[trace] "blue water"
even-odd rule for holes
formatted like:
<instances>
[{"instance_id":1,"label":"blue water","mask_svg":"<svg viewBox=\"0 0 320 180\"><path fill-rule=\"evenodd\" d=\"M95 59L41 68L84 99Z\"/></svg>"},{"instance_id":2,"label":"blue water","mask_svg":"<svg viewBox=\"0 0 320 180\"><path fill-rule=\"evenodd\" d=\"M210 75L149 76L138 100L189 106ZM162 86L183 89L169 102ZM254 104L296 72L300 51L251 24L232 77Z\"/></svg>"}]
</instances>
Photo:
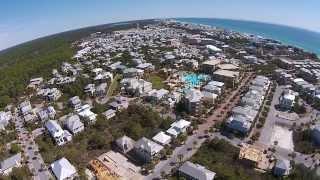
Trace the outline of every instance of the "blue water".
<instances>
[{"instance_id":1,"label":"blue water","mask_svg":"<svg viewBox=\"0 0 320 180\"><path fill-rule=\"evenodd\" d=\"M200 86L206 81L210 78L209 77L208 75L192 73L184 73L182 76L182 81L184 81L186 85L185 88L193 88L195 87Z\"/></svg>"},{"instance_id":2,"label":"blue water","mask_svg":"<svg viewBox=\"0 0 320 180\"><path fill-rule=\"evenodd\" d=\"M298 28L291 27L280 25L256 22L251 21L233 20L226 19L206 18L177 18L176 20L185 22L208 25L234 31L256 35L262 36L266 38L277 40L285 44L295 46L303 49L307 51L315 53L320 57L320 33Z\"/></svg>"}]
</instances>

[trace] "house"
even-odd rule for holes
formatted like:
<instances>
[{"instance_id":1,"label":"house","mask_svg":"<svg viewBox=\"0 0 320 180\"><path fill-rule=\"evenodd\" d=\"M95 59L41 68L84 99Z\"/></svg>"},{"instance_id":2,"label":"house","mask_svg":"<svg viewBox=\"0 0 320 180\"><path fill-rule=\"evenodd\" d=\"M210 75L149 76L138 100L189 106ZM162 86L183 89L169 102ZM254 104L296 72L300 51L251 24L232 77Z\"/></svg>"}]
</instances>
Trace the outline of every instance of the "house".
<instances>
[{"instance_id":1,"label":"house","mask_svg":"<svg viewBox=\"0 0 320 180\"><path fill-rule=\"evenodd\" d=\"M43 95L48 101L55 101L59 99L62 95L62 92L56 88L51 88L53 89L47 89Z\"/></svg>"},{"instance_id":2,"label":"house","mask_svg":"<svg viewBox=\"0 0 320 180\"><path fill-rule=\"evenodd\" d=\"M97 114L93 113L91 110L91 106L88 104L86 104L80 107L80 108L76 110L77 114L84 120L86 125L93 124L97 121L96 120Z\"/></svg>"},{"instance_id":3,"label":"house","mask_svg":"<svg viewBox=\"0 0 320 180\"><path fill-rule=\"evenodd\" d=\"M147 100L154 102L159 102L166 97L169 93L169 91L165 89L162 89L158 90L154 89L150 91L147 94Z\"/></svg>"},{"instance_id":4,"label":"house","mask_svg":"<svg viewBox=\"0 0 320 180\"><path fill-rule=\"evenodd\" d=\"M13 168L17 167L21 167L22 158L21 153L17 153L19 154L16 154L12 156L7 159L3 160L0 164L0 174L7 175L9 175L12 171Z\"/></svg>"},{"instance_id":5,"label":"house","mask_svg":"<svg viewBox=\"0 0 320 180\"><path fill-rule=\"evenodd\" d=\"M47 129L51 136L55 141L58 146L64 145L64 144L70 140L69 134L68 133L66 134L61 127L57 122L58 121L52 120L50 120L45 123L46 130Z\"/></svg>"},{"instance_id":6,"label":"house","mask_svg":"<svg viewBox=\"0 0 320 180\"><path fill-rule=\"evenodd\" d=\"M290 162L289 160L285 159L278 159L276 162L276 163L273 169L273 174L276 176L286 176L290 174L291 167Z\"/></svg>"},{"instance_id":7,"label":"house","mask_svg":"<svg viewBox=\"0 0 320 180\"><path fill-rule=\"evenodd\" d=\"M135 153L136 153L143 162L149 162L154 158L158 156L160 152L164 147L144 137L143 137L137 141L134 146Z\"/></svg>"},{"instance_id":8,"label":"house","mask_svg":"<svg viewBox=\"0 0 320 180\"><path fill-rule=\"evenodd\" d=\"M0 130L5 130L5 127L10 123L8 122L12 119L12 115L10 111L6 112L2 111L0 113Z\"/></svg>"},{"instance_id":9,"label":"house","mask_svg":"<svg viewBox=\"0 0 320 180\"><path fill-rule=\"evenodd\" d=\"M185 93L183 99L184 105L187 111L190 113L197 115L199 113L200 113L202 106L202 101L203 95L200 90L192 89L188 89L183 93Z\"/></svg>"},{"instance_id":10,"label":"house","mask_svg":"<svg viewBox=\"0 0 320 180\"><path fill-rule=\"evenodd\" d=\"M20 112L20 114L24 116L30 113L34 113L32 111L32 109L30 101L27 100L19 104L18 108Z\"/></svg>"},{"instance_id":11,"label":"house","mask_svg":"<svg viewBox=\"0 0 320 180\"><path fill-rule=\"evenodd\" d=\"M146 71L152 71L156 68L150 63L142 63L138 65L137 64L136 68L139 69Z\"/></svg>"},{"instance_id":12,"label":"house","mask_svg":"<svg viewBox=\"0 0 320 180\"><path fill-rule=\"evenodd\" d=\"M55 176L58 180L66 180L73 179L77 176L77 171L75 167L65 158L64 157L54 162L50 165L50 168Z\"/></svg>"},{"instance_id":13,"label":"house","mask_svg":"<svg viewBox=\"0 0 320 180\"><path fill-rule=\"evenodd\" d=\"M155 135L152 139L154 141L162 145L166 145L170 143L171 141L171 136L170 136L166 134L162 131L161 131Z\"/></svg>"},{"instance_id":14,"label":"house","mask_svg":"<svg viewBox=\"0 0 320 180\"><path fill-rule=\"evenodd\" d=\"M171 124L171 127L165 132L172 136L176 138L179 134L184 133L186 132L188 127L190 127L191 124L192 123L183 119L180 120L175 122Z\"/></svg>"},{"instance_id":15,"label":"house","mask_svg":"<svg viewBox=\"0 0 320 180\"><path fill-rule=\"evenodd\" d=\"M95 85L93 84L89 84L84 87L84 92L90 95L90 96L94 96L96 89L95 90Z\"/></svg>"},{"instance_id":16,"label":"house","mask_svg":"<svg viewBox=\"0 0 320 180\"><path fill-rule=\"evenodd\" d=\"M104 96L106 95L107 87L107 83L102 83L98 85L97 85L95 89L97 89L95 91L95 95L99 97Z\"/></svg>"},{"instance_id":17,"label":"house","mask_svg":"<svg viewBox=\"0 0 320 180\"><path fill-rule=\"evenodd\" d=\"M69 117L65 120L64 124L67 129L74 135L83 131L84 129L84 125L80 120L79 116L77 115L73 115Z\"/></svg>"},{"instance_id":18,"label":"house","mask_svg":"<svg viewBox=\"0 0 320 180\"><path fill-rule=\"evenodd\" d=\"M180 167L178 171L179 171L179 175L184 177L188 180L213 180L216 174L216 173L213 172L209 170L203 166L199 165L200 164L195 164L189 161L187 161Z\"/></svg>"},{"instance_id":19,"label":"house","mask_svg":"<svg viewBox=\"0 0 320 180\"><path fill-rule=\"evenodd\" d=\"M104 115L107 120L108 120L116 116L116 110L110 109L109 109L103 113L101 114Z\"/></svg>"},{"instance_id":20,"label":"house","mask_svg":"<svg viewBox=\"0 0 320 180\"><path fill-rule=\"evenodd\" d=\"M126 78L135 78L142 77L144 72L144 70L133 68L128 68L124 70L123 73L123 77Z\"/></svg>"},{"instance_id":21,"label":"house","mask_svg":"<svg viewBox=\"0 0 320 180\"><path fill-rule=\"evenodd\" d=\"M114 98L114 101L108 104L110 108L114 109L112 110L120 111L124 109L127 109L129 105L129 101L128 98L122 96L118 96Z\"/></svg>"},{"instance_id":22,"label":"house","mask_svg":"<svg viewBox=\"0 0 320 180\"><path fill-rule=\"evenodd\" d=\"M75 109L79 109L81 106L81 101L79 97L80 96L75 96L71 98L70 98L68 102L71 107Z\"/></svg>"},{"instance_id":23,"label":"house","mask_svg":"<svg viewBox=\"0 0 320 180\"><path fill-rule=\"evenodd\" d=\"M44 108L37 112L37 113L39 120L43 122L48 120L50 119L54 119L56 114L56 112L53 106L49 106L48 108Z\"/></svg>"},{"instance_id":24,"label":"house","mask_svg":"<svg viewBox=\"0 0 320 180\"><path fill-rule=\"evenodd\" d=\"M36 88L40 86L43 82L43 78L41 77L37 78L30 79L30 81L28 87L31 88L35 89Z\"/></svg>"},{"instance_id":25,"label":"house","mask_svg":"<svg viewBox=\"0 0 320 180\"><path fill-rule=\"evenodd\" d=\"M147 93L152 90L152 83L149 82L142 79L128 78L124 78L126 79L121 80L120 84L122 92L128 94L136 96L139 96L144 94Z\"/></svg>"},{"instance_id":26,"label":"house","mask_svg":"<svg viewBox=\"0 0 320 180\"><path fill-rule=\"evenodd\" d=\"M252 125L251 119L243 115L239 114L234 114L236 115L231 115L227 120L227 121L226 125L228 129L234 132L236 132L240 133L244 135L248 134Z\"/></svg>"},{"instance_id":27,"label":"house","mask_svg":"<svg viewBox=\"0 0 320 180\"><path fill-rule=\"evenodd\" d=\"M290 109L294 106L296 98L296 97L298 94L293 91L289 89L288 90L284 90L283 94L280 96L279 100L279 104L280 108L284 109L285 110L292 110Z\"/></svg>"},{"instance_id":28,"label":"house","mask_svg":"<svg viewBox=\"0 0 320 180\"><path fill-rule=\"evenodd\" d=\"M123 136L121 137L116 140L116 144L119 149L122 153L126 153L132 150L133 149L136 142L134 140L127 136Z\"/></svg>"}]
</instances>

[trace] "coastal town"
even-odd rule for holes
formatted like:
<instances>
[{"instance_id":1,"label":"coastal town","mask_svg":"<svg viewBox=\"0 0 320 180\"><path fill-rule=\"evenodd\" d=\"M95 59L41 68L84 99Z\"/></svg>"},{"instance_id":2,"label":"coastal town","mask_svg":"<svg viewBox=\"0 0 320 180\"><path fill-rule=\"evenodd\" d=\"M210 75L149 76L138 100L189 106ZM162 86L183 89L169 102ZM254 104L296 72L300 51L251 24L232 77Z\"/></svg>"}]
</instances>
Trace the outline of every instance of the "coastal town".
<instances>
[{"instance_id":1,"label":"coastal town","mask_svg":"<svg viewBox=\"0 0 320 180\"><path fill-rule=\"evenodd\" d=\"M122 179L126 180L183 179L209 180L216 179L275 179L314 173L319 171L320 159L320 61L316 55L271 39L208 26L185 23L172 20L155 20L148 24L135 23L133 28L122 29L110 32L95 32L70 44L75 53L70 59L66 59L57 67L53 67L49 77L35 76L29 80L22 96L16 102L8 104L0 113L0 161L0 179L4 179L14 173L23 173L31 179L42 180L56 179L60 180L73 179L105 180Z\"/></svg>"}]
</instances>

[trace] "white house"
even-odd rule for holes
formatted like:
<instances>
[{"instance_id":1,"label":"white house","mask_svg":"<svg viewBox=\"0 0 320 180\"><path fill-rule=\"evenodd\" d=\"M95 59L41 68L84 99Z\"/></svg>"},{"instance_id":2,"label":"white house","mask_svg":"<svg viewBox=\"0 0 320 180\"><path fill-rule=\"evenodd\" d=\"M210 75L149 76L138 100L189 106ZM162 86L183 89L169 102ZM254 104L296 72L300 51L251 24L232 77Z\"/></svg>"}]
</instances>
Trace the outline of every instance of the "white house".
<instances>
[{"instance_id":1,"label":"white house","mask_svg":"<svg viewBox=\"0 0 320 180\"><path fill-rule=\"evenodd\" d=\"M137 155L145 162L150 162L153 158L158 156L160 151L164 148L164 147L144 137L143 137L137 141L134 146L134 149Z\"/></svg>"},{"instance_id":2,"label":"white house","mask_svg":"<svg viewBox=\"0 0 320 180\"><path fill-rule=\"evenodd\" d=\"M110 119L114 117L115 117L116 113L116 110L110 109L108 110L103 113L102 113L108 121Z\"/></svg>"},{"instance_id":3,"label":"white house","mask_svg":"<svg viewBox=\"0 0 320 180\"><path fill-rule=\"evenodd\" d=\"M48 130L51 136L55 141L58 146L64 145L64 144L70 140L70 138L69 134L65 133L65 132L57 122L58 121L52 120L50 120L45 123L46 130L47 129Z\"/></svg>"},{"instance_id":4,"label":"white house","mask_svg":"<svg viewBox=\"0 0 320 180\"><path fill-rule=\"evenodd\" d=\"M86 124L94 124L96 121L97 114L93 113L91 110L91 106L88 104L84 104L86 105L80 106L82 107L76 110L76 111L80 117L84 120Z\"/></svg>"},{"instance_id":5,"label":"white house","mask_svg":"<svg viewBox=\"0 0 320 180\"><path fill-rule=\"evenodd\" d=\"M8 125L10 120L12 119L12 115L10 111L6 112L2 111L0 113L0 130L4 130L7 125Z\"/></svg>"},{"instance_id":6,"label":"white house","mask_svg":"<svg viewBox=\"0 0 320 180\"><path fill-rule=\"evenodd\" d=\"M136 142L134 140L127 136L123 136L119 138L116 141L116 143L121 152L126 153L132 150L133 149Z\"/></svg>"},{"instance_id":7,"label":"white house","mask_svg":"<svg viewBox=\"0 0 320 180\"><path fill-rule=\"evenodd\" d=\"M50 168L55 176L58 180L65 180L74 179L77 175L77 171L75 167L65 158L64 157L54 162L50 165Z\"/></svg>"},{"instance_id":8,"label":"white house","mask_svg":"<svg viewBox=\"0 0 320 180\"><path fill-rule=\"evenodd\" d=\"M171 136L170 136L166 134L162 131L159 132L159 133L155 135L152 139L153 140L156 142L161 144L162 145L166 145L170 143L171 141Z\"/></svg>"},{"instance_id":9,"label":"white house","mask_svg":"<svg viewBox=\"0 0 320 180\"><path fill-rule=\"evenodd\" d=\"M74 135L83 131L84 129L84 125L80 120L79 116L77 115L73 115L69 117L65 120L65 122L64 123L66 128L73 134L74 134Z\"/></svg>"},{"instance_id":10,"label":"white house","mask_svg":"<svg viewBox=\"0 0 320 180\"><path fill-rule=\"evenodd\" d=\"M294 91L290 90L285 90L287 91L284 91L282 96L280 96L279 103L280 107L284 109L288 109L288 110L292 108L294 106L296 97L297 95Z\"/></svg>"},{"instance_id":11,"label":"white house","mask_svg":"<svg viewBox=\"0 0 320 180\"><path fill-rule=\"evenodd\" d=\"M195 164L189 161L186 161L179 169L179 174L180 176L184 176L186 179L199 180L213 180L216 174L216 173L213 172L209 170L203 166L199 165L200 164Z\"/></svg>"},{"instance_id":12,"label":"white house","mask_svg":"<svg viewBox=\"0 0 320 180\"><path fill-rule=\"evenodd\" d=\"M21 153L19 153L17 154L12 156L7 159L3 160L0 164L0 174L2 174L7 175L11 173L13 168L16 167L21 167L21 162L22 160Z\"/></svg>"},{"instance_id":13,"label":"white house","mask_svg":"<svg viewBox=\"0 0 320 180\"><path fill-rule=\"evenodd\" d=\"M180 120L171 124L171 126L166 132L170 135L174 137L177 137L179 134L184 133L185 133L188 127L190 127L191 124L192 123L183 119Z\"/></svg>"}]
</instances>

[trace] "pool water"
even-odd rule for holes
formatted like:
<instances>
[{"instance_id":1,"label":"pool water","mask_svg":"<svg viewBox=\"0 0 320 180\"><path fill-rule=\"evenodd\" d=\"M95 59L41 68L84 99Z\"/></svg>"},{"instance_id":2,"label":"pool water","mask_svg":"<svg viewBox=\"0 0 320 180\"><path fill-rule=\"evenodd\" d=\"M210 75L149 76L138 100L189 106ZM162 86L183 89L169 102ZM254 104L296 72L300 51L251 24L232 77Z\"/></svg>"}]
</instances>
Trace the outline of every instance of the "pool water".
<instances>
[{"instance_id":1,"label":"pool water","mask_svg":"<svg viewBox=\"0 0 320 180\"><path fill-rule=\"evenodd\" d=\"M184 73L182 76L182 80L185 84L185 88L189 88L188 89L201 86L204 82L208 81L210 77L208 75L192 73Z\"/></svg>"}]
</instances>

